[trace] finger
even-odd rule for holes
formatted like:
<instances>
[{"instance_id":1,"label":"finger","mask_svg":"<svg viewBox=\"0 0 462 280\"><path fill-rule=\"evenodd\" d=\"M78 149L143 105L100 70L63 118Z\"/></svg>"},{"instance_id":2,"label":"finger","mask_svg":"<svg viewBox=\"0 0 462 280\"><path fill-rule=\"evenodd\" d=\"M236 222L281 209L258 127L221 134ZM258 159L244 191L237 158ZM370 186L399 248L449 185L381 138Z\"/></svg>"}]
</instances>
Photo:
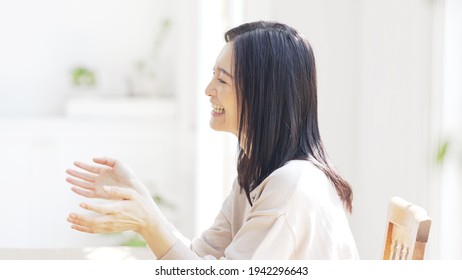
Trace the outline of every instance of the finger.
<instances>
[{"instance_id":1,"label":"finger","mask_svg":"<svg viewBox=\"0 0 462 280\"><path fill-rule=\"evenodd\" d=\"M99 174L101 170L99 167L95 166L80 162L76 161L78 162L74 162L74 165L87 171L95 174Z\"/></svg>"},{"instance_id":2,"label":"finger","mask_svg":"<svg viewBox=\"0 0 462 280\"><path fill-rule=\"evenodd\" d=\"M96 192L94 191L84 190L80 188L74 187L72 187L71 190L75 193L82 196L89 198L95 198L96 196Z\"/></svg>"},{"instance_id":3,"label":"finger","mask_svg":"<svg viewBox=\"0 0 462 280\"><path fill-rule=\"evenodd\" d=\"M78 180L74 178L70 177L67 177L66 180L69 183L75 186L77 186L86 189L90 190L94 190L95 188L94 184L89 183L84 181Z\"/></svg>"},{"instance_id":4,"label":"finger","mask_svg":"<svg viewBox=\"0 0 462 280\"><path fill-rule=\"evenodd\" d=\"M116 160L108 157L96 157L92 160L96 163L108 166L110 167L114 167L116 164Z\"/></svg>"},{"instance_id":5,"label":"finger","mask_svg":"<svg viewBox=\"0 0 462 280\"><path fill-rule=\"evenodd\" d=\"M95 217L91 217L82 215L74 214L76 213L72 213L68 216L67 221L73 224L72 228L82 231L88 232L91 233L96 233L95 229L96 221ZM87 230L82 230L82 229L86 229Z\"/></svg>"},{"instance_id":6,"label":"finger","mask_svg":"<svg viewBox=\"0 0 462 280\"><path fill-rule=\"evenodd\" d=\"M80 172L72 169L68 169L67 168L66 173L70 175L86 181L89 182L95 182L97 178L97 176L87 173Z\"/></svg>"},{"instance_id":7,"label":"finger","mask_svg":"<svg viewBox=\"0 0 462 280\"><path fill-rule=\"evenodd\" d=\"M98 227L98 223L95 217L88 217L82 216L75 214L70 214L68 218L67 219L68 222L72 223L71 228L82 232L90 233L92 234L101 232L101 231Z\"/></svg>"},{"instance_id":8,"label":"finger","mask_svg":"<svg viewBox=\"0 0 462 280\"><path fill-rule=\"evenodd\" d=\"M110 214L114 212L114 205L112 204L105 204L105 205L86 203L81 203L80 206L81 207L87 210L95 212L101 214Z\"/></svg>"},{"instance_id":9,"label":"finger","mask_svg":"<svg viewBox=\"0 0 462 280\"><path fill-rule=\"evenodd\" d=\"M103 191L109 195L115 198L131 200L132 199L135 197L136 193L133 189L116 187L112 186L103 186Z\"/></svg>"},{"instance_id":10,"label":"finger","mask_svg":"<svg viewBox=\"0 0 462 280\"><path fill-rule=\"evenodd\" d=\"M72 225L71 228L78 231L92 234L97 233L94 231L89 228L81 226L76 225Z\"/></svg>"},{"instance_id":11,"label":"finger","mask_svg":"<svg viewBox=\"0 0 462 280\"><path fill-rule=\"evenodd\" d=\"M67 219L68 222L72 223L72 227L73 229L89 233L98 233L111 232L115 232L113 228L109 227L108 226L113 218L111 215L100 215L96 216L92 215L83 215L72 213L70 213Z\"/></svg>"}]
</instances>

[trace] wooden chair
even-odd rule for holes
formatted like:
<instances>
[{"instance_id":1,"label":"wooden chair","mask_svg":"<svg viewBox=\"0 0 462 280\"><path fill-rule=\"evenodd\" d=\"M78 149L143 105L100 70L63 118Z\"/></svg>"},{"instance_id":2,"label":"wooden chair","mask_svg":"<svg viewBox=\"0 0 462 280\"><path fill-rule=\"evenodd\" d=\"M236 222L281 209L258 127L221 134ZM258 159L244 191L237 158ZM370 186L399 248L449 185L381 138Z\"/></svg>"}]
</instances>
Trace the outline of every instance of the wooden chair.
<instances>
[{"instance_id":1,"label":"wooden chair","mask_svg":"<svg viewBox=\"0 0 462 280\"><path fill-rule=\"evenodd\" d=\"M427 215L426 210L399 197L394 197L390 200L388 212L388 221L383 257L384 260L422 260L424 257L426 244L428 240L429 233L431 225L431 220Z\"/></svg>"}]
</instances>

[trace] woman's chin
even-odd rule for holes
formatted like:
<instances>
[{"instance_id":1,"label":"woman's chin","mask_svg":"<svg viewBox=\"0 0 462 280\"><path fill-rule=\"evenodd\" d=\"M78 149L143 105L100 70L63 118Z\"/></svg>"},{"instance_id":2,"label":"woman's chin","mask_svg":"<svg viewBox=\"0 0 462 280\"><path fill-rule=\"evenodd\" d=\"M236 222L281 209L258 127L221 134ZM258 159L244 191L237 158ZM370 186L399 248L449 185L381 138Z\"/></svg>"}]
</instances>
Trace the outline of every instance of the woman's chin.
<instances>
[{"instance_id":1,"label":"woman's chin","mask_svg":"<svg viewBox=\"0 0 462 280\"><path fill-rule=\"evenodd\" d=\"M222 129L224 128L211 122L210 124L210 128L215 131L220 131L222 132L227 130Z\"/></svg>"}]
</instances>

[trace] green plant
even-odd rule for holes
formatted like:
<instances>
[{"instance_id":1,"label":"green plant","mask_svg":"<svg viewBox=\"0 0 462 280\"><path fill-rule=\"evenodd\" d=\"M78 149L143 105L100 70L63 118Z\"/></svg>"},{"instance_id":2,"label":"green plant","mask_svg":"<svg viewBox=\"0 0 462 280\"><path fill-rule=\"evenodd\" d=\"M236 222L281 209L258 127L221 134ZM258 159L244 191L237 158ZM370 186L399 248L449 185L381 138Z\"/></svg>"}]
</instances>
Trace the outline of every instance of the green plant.
<instances>
[{"instance_id":1,"label":"green plant","mask_svg":"<svg viewBox=\"0 0 462 280\"><path fill-rule=\"evenodd\" d=\"M72 82L75 87L94 87L96 84L96 79L95 75L93 71L87 68L82 66L77 66L79 67L75 67L72 71Z\"/></svg>"},{"instance_id":2,"label":"green plant","mask_svg":"<svg viewBox=\"0 0 462 280\"><path fill-rule=\"evenodd\" d=\"M156 56L158 55L163 44L168 34L172 24L170 20L170 19L167 18L162 20L160 29L155 37L153 49L153 55Z\"/></svg>"},{"instance_id":3,"label":"green plant","mask_svg":"<svg viewBox=\"0 0 462 280\"><path fill-rule=\"evenodd\" d=\"M443 163L446 156L448 149L449 143L446 139L444 142L440 144L437 150L436 161L438 164L442 164Z\"/></svg>"},{"instance_id":4,"label":"green plant","mask_svg":"<svg viewBox=\"0 0 462 280\"><path fill-rule=\"evenodd\" d=\"M147 245L147 243L138 235L136 235L136 236L132 238L121 244L121 246L139 247L146 247Z\"/></svg>"},{"instance_id":5,"label":"green plant","mask_svg":"<svg viewBox=\"0 0 462 280\"><path fill-rule=\"evenodd\" d=\"M160 52L165 41L168 35L172 25L171 20L166 18L161 21L160 28L157 33L154 37L153 46L150 53L146 58L137 60L134 65L138 75L143 75L152 79L156 78L157 72L158 63Z\"/></svg>"}]
</instances>

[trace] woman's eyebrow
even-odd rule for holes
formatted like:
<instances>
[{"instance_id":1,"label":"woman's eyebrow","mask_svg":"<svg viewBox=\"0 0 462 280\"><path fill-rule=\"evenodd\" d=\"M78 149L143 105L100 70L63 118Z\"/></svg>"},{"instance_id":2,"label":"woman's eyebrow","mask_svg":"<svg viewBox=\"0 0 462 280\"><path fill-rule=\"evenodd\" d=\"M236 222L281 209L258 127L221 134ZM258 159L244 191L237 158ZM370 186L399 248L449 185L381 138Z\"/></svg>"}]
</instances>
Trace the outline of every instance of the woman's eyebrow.
<instances>
[{"instance_id":1,"label":"woman's eyebrow","mask_svg":"<svg viewBox=\"0 0 462 280\"><path fill-rule=\"evenodd\" d=\"M218 70L228 76L232 79L233 79L233 76L227 71L223 68L221 67L217 67Z\"/></svg>"}]
</instances>

